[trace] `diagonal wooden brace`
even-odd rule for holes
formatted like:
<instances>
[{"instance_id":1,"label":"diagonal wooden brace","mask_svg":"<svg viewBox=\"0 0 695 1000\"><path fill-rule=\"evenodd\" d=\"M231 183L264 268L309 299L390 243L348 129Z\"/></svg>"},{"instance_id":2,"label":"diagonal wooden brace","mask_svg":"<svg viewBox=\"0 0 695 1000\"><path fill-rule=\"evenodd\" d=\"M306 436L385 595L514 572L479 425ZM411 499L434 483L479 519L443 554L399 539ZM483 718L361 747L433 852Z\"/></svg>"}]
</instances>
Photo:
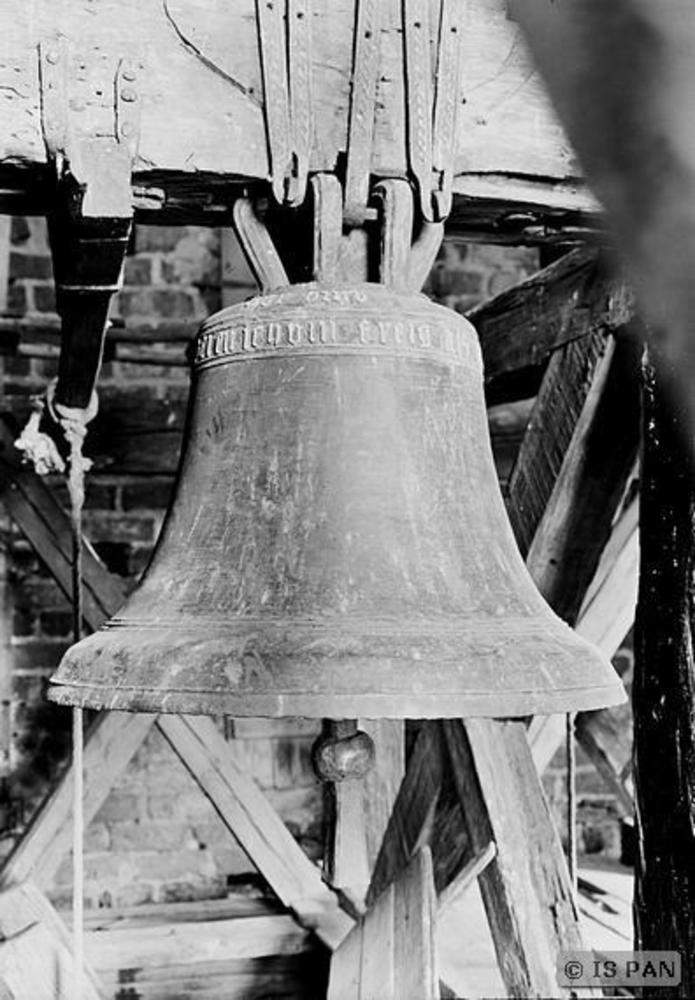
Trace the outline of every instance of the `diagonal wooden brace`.
<instances>
[{"instance_id":1,"label":"diagonal wooden brace","mask_svg":"<svg viewBox=\"0 0 695 1000\"><path fill-rule=\"evenodd\" d=\"M89 730L84 747L85 792L83 810L86 825L94 817L155 722L226 824L235 835L278 897L329 947L336 948L352 927L352 918L340 910L338 895L322 882L319 870L310 862L252 779L239 771L226 752L226 744L210 719L107 712L99 714ZM0 497L62 588L68 589L70 550L68 519L42 480L18 461L7 442L6 457L0 464ZM31 878L41 887L47 885L71 846L74 770L71 762L45 800L30 825L0 869L0 890ZM121 583L102 565L89 546L83 547L85 581L90 599L85 602L85 620L94 629L117 610L124 596Z\"/></svg>"}]
</instances>

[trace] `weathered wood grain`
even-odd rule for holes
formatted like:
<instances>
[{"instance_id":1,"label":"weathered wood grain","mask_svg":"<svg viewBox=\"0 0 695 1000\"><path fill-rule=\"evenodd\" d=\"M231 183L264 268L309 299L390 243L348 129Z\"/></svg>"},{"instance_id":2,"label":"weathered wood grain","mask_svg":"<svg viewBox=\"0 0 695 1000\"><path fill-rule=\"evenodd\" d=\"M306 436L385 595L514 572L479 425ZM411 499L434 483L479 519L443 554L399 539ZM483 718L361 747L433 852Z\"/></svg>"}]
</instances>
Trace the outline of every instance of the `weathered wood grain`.
<instances>
[{"instance_id":1,"label":"weathered wood grain","mask_svg":"<svg viewBox=\"0 0 695 1000\"><path fill-rule=\"evenodd\" d=\"M60 864L70 851L72 843L74 769L69 765L55 786L50 792L0 871L0 886L11 886L29 877L41 887L48 886ZM147 735L154 720L152 715L117 713L106 713L98 717L91 726L85 743L83 776L84 786L83 811L85 825L89 824L108 797L115 781L121 775Z\"/></svg>"},{"instance_id":2,"label":"weathered wood grain","mask_svg":"<svg viewBox=\"0 0 695 1000\"><path fill-rule=\"evenodd\" d=\"M299 953L246 959L234 959L223 962L197 962L192 965L176 963L160 967L153 966L135 967L128 963L127 953L123 957L123 968L116 970L100 971L99 977L107 996L116 1000L123 1000L124 991L135 991L139 1000L208 1000L269 1000L303 1000L308 996L320 996L324 994L326 977L323 973L323 958L314 951L303 951Z\"/></svg>"},{"instance_id":3,"label":"weathered wood grain","mask_svg":"<svg viewBox=\"0 0 695 1000\"><path fill-rule=\"evenodd\" d=\"M401 997L405 1000L433 1000L439 996L439 984L436 971L435 928L435 897L430 850L426 846L419 849L410 862L376 900L367 912L332 956L328 1000L371 1000L378 997Z\"/></svg>"},{"instance_id":4,"label":"weathered wood grain","mask_svg":"<svg viewBox=\"0 0 695 1000\"><path fill-rule=\"evenodd\" d=\"M575 725L576 736L578 741L609 789L615 797L618 811L622 816L634 816L634 805L631 775L631 760L633 744L633 729L630 718L626 711L602 709L593 712L579 713Z\"/></svg>"},{"instance_id":5,"label":"weathered wood grain","mask_svg":"<svg viewBox=\"0 0 695 1000\"><path fill-rule=\"evenodd\" d=\"M639 443L641 402L638 377L641 346L637 338L626 336L613 340L597 369L551 494L528 551L526 563L539 589L557 613L571 624L575 622L584 596L596 570L601 553L609 537L613 518L622 497L628 475L633 467Z\"/></svg>"},{"instance_id":6,"label":"weathered wood grain","mask_svg":"<svg viewBox=\"0 0 695 1000\"><path fill-rule=\"evenodd\" d=\"M329 782L324 786L323 809L324 842L323 875L327 883L346 897L359 913L364 910L364 902L370 879L370 867L367 849L367 839L365 809L366 803L366 790L362 779L349 779L339 782Z\"/></svg>"},{"instance_id":7,"label":"weathered wood grain","mask_svg":"<svg viewBox=\"0 0 695 1000\"><path fill-rule=\"evenodd\" d=\"M402 720L384 719L364 719L357 722L358 729L368 734L373 741L375 762L363 778L326 783L324 794L324 854L323 867L324 877L330 885L344 893L358 912L362 912L373 871L402 781L404 772L404 724ZM333 723L334 728L342 723Z\"/></svg>"},{"instance_id":8,"label":"weathered wood grain","mask_svg":"<svg viewBox=\"0 0 695 1000\"><path fill-rule=\"evenodd\" d=\"M364 801L367 853L371 872L374 868L405 772L405 744L403 720L383 719L361 719L357 725L374 740L376 763L364 778Z\"/></svg>"},{"instance_id":9,"label":"weathered wood grain","mask_svg":"<svg viewBox=\"0 0 695 1000\"><path fill-rule=\"evenodd\" d=\"M576 628L583 636L601 647L611 658L619 648L633 623L637 598L639 555L639 502L636 497L628 503L617 518L612 528L610 537L603 551L593 580L587 591L578 616Z\"/></svg>"},{"instance_id":10,"label":"weathered wood grain","mask_svg":"<svg viewBox=\"0 0 695 1000\"><path fill-rule=\"evenodd\" d=\"M405 871L394 883L394 933L395 995L407 1000L436 1000L439 996L435 937L436 915L436 902L430 846L424 846L415 855ZM379 939L375 937L371 947L376 961L378 961Z\"/></svg>"},{"instance_id":11,"label":"weathered wood grain","mask_svg":"<svg viewBox=\"0 0 695 1000\"><path fill-rule=\"evenodd\" d=\"M6 309L8 293L9 273L10 243L11 219L0 217L0 314Z\"/></svg>"},{"instance_id":12,"label":"weathered wood grain","mask_svg":"<svg viewBox=\"0 0 695 1000\"><path fill-rule=\"evenodd\" d=\"M638 808L638 840L635 907L638 948L675 950L682 955L682 984L660 990L667 997L686 997L695 993L695 832L692 819L695 814L695 680L693 582L695 547L695 488L685 456L690 441L683 441L681 417L668 390L669 378L656 373L652 348L645 369L645 408L640 521L640 584L635 626L635 661L633 687L635 788Z\"/></svg>"},{"instance_id":13,"label":"weathered wood grain","mask_svg":"<svg viewBox=\"0 0 695 1000\"><path fill-rule=\"evenodd\" d=\"M303 924L313 929L319 937L332 948L336 948L352 926L352 919L339 909L336 895L322 882L319 870L310 862L253 780L242 772L231 759L224 739L209 717L161 716L156 724L169 743L210 799L225 823L283 903L294 911Z\"/></svg>"},{"instance_id":14,"label":"weathered wood grain","mask_svg":"<svg viewBox=\"0 0 695 1000\"><path fill-rule=\"evenodd\" d=\"M573 251L531 277L470 311L467 316L478 332L483 353L487 401L489 405L535 395L551 353L563 345L597 331L611 332L625 325L634 315L633 297L624 282L611 274L606 263L592 247L583 247Z\"/></svg>"},{"instance_id":15,"label":"weathered wood grain","mask_svg":"<svg viewBox=\"0 0 695 1000\"><path fill-rule=\"evenodd\" d=\"M597 598L585 627L577 628L612 657L625 635L634 601L634 586L623 588L622 570L630 571L631 527L612 523L634 463L640 437L639 341L626 331L606 339L602 328L579 340L570 342L552 355L509 484L508 512L520 546L537 586L557 613L573 624L592 585ZM565 736L564 716L548 716L533 720L529 734L537 767L542 773ZM621 777L621 769L609 775L606 756L597 749L592 734L591 712L579 729L590 753L602 766L602 772L626 806L629 799ZM614 565L626 544L627 558ZM614 544L607 550L612 532L617 532ZM604 741L597 731L598 745Z\"/></svg>"},{"instance_id":16,"label":"weathered wood grain","mask_svg":"<svg viewBox=\"0 0 695 1000\"><path fill-rule=\"evenodd\" d=\"M526 559L556 485L567 452L602 359L611 346L608 336L600 328L566 344L554 351L550 358L538 395L532 409L508 484L507 509L517 543L522 554Z\"/></svg>"},{"instance_id":17,"label":"weathered wood grain","mask_svg":"<svg viewBox=\"0 0 695 1000\"><path fill-rule=\"evenodd\" d=\"M141 137L135 180L155 182L164 201L167 178L212 177L240 180L267 178L268 160L262 110L262 88L253 0L237 0L232 4L194 0L125 0L105 0L96 8L85 0L72 0L58 8L48 0L7 0L0 13L4 49L0 71L6 125L0 138L0 157L6 182L31 188L31 168L47 162L40 126L37 43L60 31L70 46L83 46L88 52L143 53L146 69L135 85L141 105ZM553 200L562 202L562 183L575 187L579 171L573 153L556 122L529 58L517 24L507 18L506 0L471 0L466 9L462 46L462 92L456 160L457 178L504 176L512 193L516 177L522 186L533 176ZM355 0L317 0L314 4L312 70L315 134L310 170L330 170L346 144ZM378 176L403 175L405 166L403 77L400 4L385 3L371 171ZM95 94L90 101L104 111L108 98Z\"/></svg>"},{"instance_id":18,"label":"weathered wood grain","mask_svg":"<svg viewBox=\"0 0 695 1000\"><path fill-rule=\"evenodd\" d=\"M443 779L442 741L437 724L429 721L423 723L410 756L407 769L399 790L381 845L375 864L367 900L370 905L387 887L407 865L418 848L430 840L434 821L436 807ZM439 845L435 844L433 848L436 852Z\"/></svg>"},{"instance_id":19,"label":"weathered wood grain","mask_svg":"<svg viewBox=\"0 0 695 1000\"><path fill-rule=\"evenodd\" d=\"M150 926L87 932L85 936L85 952L91 964L97 969L105 972L123 969L125 956L129 967L165 967L177 964L217 961L218 962L285 954L295 954L310 947L310 933L302 927L287 913L269 916L254 916L230 920L165 923Z\"/></svg>"},{"instance_id":20,"label":"weathered wood grain","mask_svg":"<svg viewBox=\"0 0 695 1000\"><path fill-rule=\"evenodd\" d=\"M475 851L482 852L492 840L498 852L480 876L479 882L495 945L499 967L510 996L562 996L566 993L557 986L556 959L560 950L583 949L576 908L561 846L536 774L526 738L524 720L494 720L472 719L461 722L447 720L441 723L468 832Z\"/></svg>"},{"instance_id":21,"label":"weathered wood grain","mask_svg":"<svg viewBox=\"0 0 695 1000\"><path fill-rule=\"evenodd\" d=\"M60 917L44 894L29 880L0 893L0 933L2 940L0 951L0 991L6 1000L60 1000L73 992L74 980L71 939ZM88 963L83 970L81 1000L98 1000L103 994L99 981Z\"/></svg>"}]
</instances>

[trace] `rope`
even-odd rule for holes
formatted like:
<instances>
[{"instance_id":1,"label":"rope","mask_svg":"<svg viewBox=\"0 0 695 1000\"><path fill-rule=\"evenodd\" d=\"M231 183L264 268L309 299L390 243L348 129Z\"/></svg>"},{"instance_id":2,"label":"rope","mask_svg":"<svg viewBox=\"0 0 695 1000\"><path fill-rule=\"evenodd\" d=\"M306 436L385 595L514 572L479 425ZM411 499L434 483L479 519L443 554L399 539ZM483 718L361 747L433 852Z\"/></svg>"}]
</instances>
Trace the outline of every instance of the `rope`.
<instances>
[{"instance_id":1,"label":"rope","mask_svg":"<svg viewBox=\"0 0 695 1000\"><path fill-rule=\"evenodd\" d=\"M83 996L84 972L84 918L83 907L84 885L84 836L83 800L84 796L83 777L83 709L74 706L72 719L73 723L72 735L73 743L73 775L74 779L73 790L73 953L74 957L73 970L74 986L73 995L78 1000Z\"/></svg>"},{"instance_id":2,"label":"rope","mask_svg":"<svg viewBox=\"0 0 695 1000\"><path fill-rule=\"evenodd\" d=\"M572 890L576 894L578 886L577 873L576 811L576 758L574 736L574 725L575 717L574 713L566 713L566 761L567 773L566 777L567 785L567 852L569 873Z\"/></svg>"},{"instance_id":3,"label":"rope","mask_svg":"<svg viewBox=\"0 0 695 1000\"><path fill-rule=\"evenodd\" d=\"M65 471L66 465L53 438L40 428L46 410L61 429L69 450L67 465L67 483L70 500L70 518L72 541L72 628L74 642L79 642L82 632L83 599L82 594L82 513L85 496L85 475L93 463L83 455L83 446L88 424L97 412L98 400L94 392L87 409L65 407L55 400L56 382L48 386L45 396L32 399L32 413L16 444L27 462L32 463L38 475ZM74 707L72 719L73 758L73 971L72 996L77 1000L83 996L84 976L84 821L83 810L84 788L83 757L84 734L82 708Z\"/></svg>"},{"instance_id":4,"label":"rope","mask_svg":"<svg viewBox=\"0 0 695 1000\"><path fill-rule=\"evenodd\" d=\"M94 396L89 410L67 408L51 400L52 410L62 429L70 450L69 454L67 484L71 503L70 517L72 533L72 602L74 642L79 642L82 632L82 513L85 496L85 474L91 466L91 461L85 458L82 451L88 423L96 411L96 400ZM83 996L84 972L84 914L83 910L84 888L84 823L83 810L84 788L83 757L83 710L76 706L73 710L73 915L74 995L77 1000Z\"/></svg>"}]
</instances>

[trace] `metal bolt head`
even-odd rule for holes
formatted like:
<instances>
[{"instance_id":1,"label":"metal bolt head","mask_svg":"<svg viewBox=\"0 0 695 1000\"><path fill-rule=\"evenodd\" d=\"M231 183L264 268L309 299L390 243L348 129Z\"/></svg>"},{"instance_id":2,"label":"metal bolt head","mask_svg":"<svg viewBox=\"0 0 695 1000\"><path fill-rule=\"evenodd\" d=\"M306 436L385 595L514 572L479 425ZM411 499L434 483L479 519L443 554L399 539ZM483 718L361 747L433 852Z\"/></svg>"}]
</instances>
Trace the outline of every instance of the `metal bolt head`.
<instances>
[{"instance_id":1,"label":"metal bolt head","mask_svg":"<svg viewBox=\"0 0 695 1000\"><path fill-rule=\"evenodd\" d=\"M121 125L120 130L120 134L124 137L128 137L133 134L133 129L131 123L126 122Z\"/></svg>"},{"instance_id":2,"label":"metal bolt head","mask_svg":"<svg viewBox=\"0 0 695 1000\"><path fill-rule=\"evenodd\" d=\"M124 102L129 103L135 102L137 99L137 93L133 89L127 88L121 92L121 97Z\"/></svg>"},{"instance_id":3,"label":"metal bolt head","mask_svg":"<svg viewBox=\"0 0 695 1000\"><path fill-rule=\"evenodd\" d=\"M132 82L137 79L137 75L133 69L129 68L123 70L122 75L123 79L128 82Z\"/></svg>"},{"instance_id":4,"label":"metal bolt head","mask_svg":"<svg viewBox=\"0 0 695 1000\"><path fill-rule=\"evenodd\" d=\"M60 59L60 53L56 50L49 50L46 54L45 58L49 64L54 65L58 63Z\"/></svg>"}]
</instances>

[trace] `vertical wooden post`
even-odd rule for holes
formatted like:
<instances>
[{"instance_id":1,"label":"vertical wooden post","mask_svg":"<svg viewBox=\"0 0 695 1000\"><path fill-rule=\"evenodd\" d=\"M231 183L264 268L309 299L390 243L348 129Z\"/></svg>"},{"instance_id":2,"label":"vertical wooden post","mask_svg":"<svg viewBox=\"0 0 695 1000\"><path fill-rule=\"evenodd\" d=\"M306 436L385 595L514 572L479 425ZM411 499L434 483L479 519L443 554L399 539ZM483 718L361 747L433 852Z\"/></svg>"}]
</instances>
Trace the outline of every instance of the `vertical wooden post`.
<instances>
[{"instance_id":1,"label":"vertical wooden post","mask_svg":"<svg viewBox=\"0 0 695 1000\"><path fill-rule=\"evenodd\" d=\"M695 482L687 459L689 447L682 430L686 425L682 409L678 409L666 387L666 373L654 369L655 355L653 348L645 366L644 429L641 507L641 567L635 634L635 669L633 696L635 738L634 751L639 836L635 904L635 918L639 948L680 951L683 965L681 986L660 988L660 996L695 996L695 735L694 573L695 567Z\"/></svg>"},{"instance_id":2,"label":"vertical wooden post","mask_svg":"<svg viewBox=\"0 0 695 1000\"><path fill-rule=\"evenodd\" d=\"M8 216L0 216L0 313L2 313L7 309L9 276L10 239L12 218Z\"/></svg>"},{"instance_id":3,"label":"vertical wooden post","mask_svg":"<svg viewBox=\"0 0 695 1000\"><path fill-rule=\"evenodd\" d=\"M478 878L494 942L500 970L510 997L556 997L569 995L557 982L557 964L560 952L586 950L564 856L533 764L522 719L477 719L445 720L442 725L467 831L475 853L483 853L493 841L497 853ZM586 990L586 997L599 995L594 989Z\"/></svg>"},{"instance_id":4,"label":"vertical wooden post","mask_svg":"<svg viewBox=\"0 0 695 1000\"><path fill-rule=\"evenodd\" d=\"M8 562L6 553L5 538L0 537L0 776L4 776L10 768L11 722L12 653L11 648L13 610L10 589L8 583ZM8 293L11 223L11 218L7 216L0 216L0 314L7 308ZM0 520L0 533L4 536L7 525L6 518ZM0 357L0 378L4 373L4 363Z\"/></svg>"}]
</instances>

